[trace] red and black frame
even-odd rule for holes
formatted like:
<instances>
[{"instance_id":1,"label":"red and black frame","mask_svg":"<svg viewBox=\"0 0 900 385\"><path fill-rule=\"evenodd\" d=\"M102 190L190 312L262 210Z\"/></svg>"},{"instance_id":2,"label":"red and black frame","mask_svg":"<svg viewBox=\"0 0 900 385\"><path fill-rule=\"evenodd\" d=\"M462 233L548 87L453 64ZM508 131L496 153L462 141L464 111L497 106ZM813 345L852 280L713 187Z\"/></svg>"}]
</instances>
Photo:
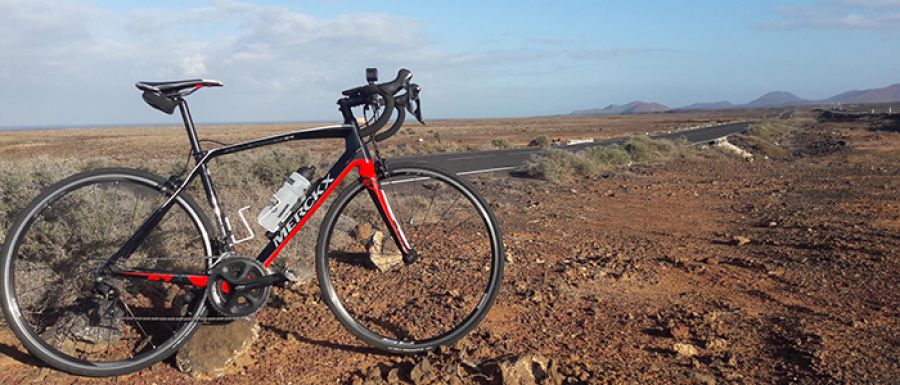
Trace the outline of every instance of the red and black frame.
<instances>
[{"instance_id":1,"label":"red and black frame","mask_svg":"<svg viewBox=\"0 0 900 385\"><path fill-rule=\"evenodd\" d=\"M123 270L116 267L117 260L128 258L141 244L174 204L177 196L183 193L189 184L199 177L218 226L219 236L214 242L216 256L221 256L234 251L233 231L219 202L214 184L208 168L209 162L217 157L290 141L344 138L346 150L328 172L311 184L304 197L299 200L288 217L279 227L278 231L265 233L270 240L256 258L265 267L269 267L286 245L307 222L332 192L352 171L356 170L407 263L415 261L416 253L394 216L388 200L379 183L378 176L386 165L379 159L373 159L360 133L360 129L351 107L359 103L345 98L338 101L339 108L344 118L344 124L305 129L225 146L203 151L186 99L178 98L178 105L190 143L195 166L184 178L170 178L168 199L151 213L134 233L104 265L101 270L101 277L105 273L124 278L149 280L204 287L208 284L209 276L192 273L140 270Z\"/></svg>"}]
</instances>

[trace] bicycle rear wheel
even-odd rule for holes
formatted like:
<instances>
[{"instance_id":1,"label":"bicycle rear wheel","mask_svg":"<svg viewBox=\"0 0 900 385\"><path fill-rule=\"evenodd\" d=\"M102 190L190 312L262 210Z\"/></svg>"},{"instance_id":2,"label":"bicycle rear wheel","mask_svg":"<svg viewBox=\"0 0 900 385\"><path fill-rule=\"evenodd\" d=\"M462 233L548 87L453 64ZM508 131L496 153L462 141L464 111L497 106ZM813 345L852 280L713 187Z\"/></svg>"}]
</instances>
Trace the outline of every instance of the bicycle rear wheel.
<instances>
[{"instance_id":1,"label":"bicycle rear wheel","mask_svg":"<svg viewBox=\"0 0 900 385\"><path fill-rule=\"evenodd\" d=\"M11 329L30 352L48 364L63 371L86 376L115 376L142 369L170 356L198 327L195 318L205 312L203 292L158 281L128 280L102 274L100 269L149 214L171 196L162 178L138 170L122 169L101 169L72 176L47 189L27 207L9 230L1 257L0 286L3 310ZM205 274L212 254L209 221L190 196L179 195L171 209L130 258L118 261L116 267L129 270L153 270Z\"/></svg>"},{"instance_id":2,"label":"bicycle rear wheel","mask_svg":"<svg viewBox=\"0 0 900 385\"><path fill-rule=\"evenodd\" d=\"M393 164L378 180L406 237L417 252L417 259L409 264L404 263L396 245L364 186L359 183L346 188L332 206L322 222L317 248L317 273L324 300L341 323L353 334L373 346L387 351L408 353L423 351L456 341L478 325L490 308L499 290L503 271L504 255L500 228L487 203L469 184L450 173L429 166Z\"/></svg>"}]
</instances>

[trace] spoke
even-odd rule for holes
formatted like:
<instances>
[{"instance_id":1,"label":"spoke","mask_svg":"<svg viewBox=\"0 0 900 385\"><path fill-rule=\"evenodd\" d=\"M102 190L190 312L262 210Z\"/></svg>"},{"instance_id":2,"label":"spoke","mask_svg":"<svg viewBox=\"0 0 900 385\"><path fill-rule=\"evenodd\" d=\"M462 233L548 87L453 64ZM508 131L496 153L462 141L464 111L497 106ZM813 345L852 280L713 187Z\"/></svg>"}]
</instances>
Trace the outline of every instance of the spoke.
<instances>
[{"instance_id":1,"label":"spoke","mask_svg":"<svg viewBox=\"0 0 900 385\"><path fill-rule=\"evenodd\" d=\"M477 211L473 214L468 215L465 219L461 221L455 226L445 231L445 233L450 233L468 222L472 218L479 215ZM436 225L422 241L424 245L429 243L431 239L431 235L435 232L437 228L446 228L440 225ZM487 228L485 231L487 232Z\"/></svg>"},{"instance_id":2,"label":"spoke","mask_svg":"<svg viewBox=\"0 0 900 385\"><path fill-rule=\"evenodd\" d=\"M147 342L155 349L158 347L152 342L152 338L146 331L143 327L140 321L135 321L135 324L143 335L145 336ZM135 317L135 315L127 304L119 298L117 300L122 303L128 313L131 317Z\"/></svg>"},{"instance_id":3,"label":"spoke","mask_svg":"<svg viewBox=\"0 0 900 385\"><path fill-rule=\"evenodd\" d=\"M447 213L456 207L456 204L462 196L461 194L460 196L456 197L452 203L447 207L441 215L440 218L441 218L445 217ZM423 238L424 240L430 239L431 234L435 231L435 229L439 227L440 226L436 226L430 230Z\"/></svg>"},{"instance_id":4,"label":"spoke","mask_svg":"<svg viewBox=\"0 0 900 385\"><path fill-rule=\"evenodd\" d=\"M421 224L425 223L428 219L428 215L433 207L439 188L435 187L433 191L426 210L420 222L415 225L413 231L417 231L421 225Z\"/></svg>"}]
</instances>

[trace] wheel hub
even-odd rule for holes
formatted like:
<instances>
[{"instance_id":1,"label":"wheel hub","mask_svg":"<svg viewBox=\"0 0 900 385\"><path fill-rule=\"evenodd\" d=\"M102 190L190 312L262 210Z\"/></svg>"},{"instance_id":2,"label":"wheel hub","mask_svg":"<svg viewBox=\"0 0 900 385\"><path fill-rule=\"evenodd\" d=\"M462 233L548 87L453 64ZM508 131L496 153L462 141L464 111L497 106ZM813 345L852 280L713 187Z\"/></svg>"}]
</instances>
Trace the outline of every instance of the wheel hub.
<instances>
[{"instance_id":1,"label":"wheel hub","mask_svg":"<svg viewBox=\"0 0 900 385\"><path fill-rule=\"evenodd\" d=\"M234 317L246 316L257 312L265 303L271 290L271 285L257 286L250 285L266 277L266 268L255 259L243 257L233 257L222 261L215 266L211 272L207 290L208 297L211 307L223 316Z\"/></svg>"}]
</instances>

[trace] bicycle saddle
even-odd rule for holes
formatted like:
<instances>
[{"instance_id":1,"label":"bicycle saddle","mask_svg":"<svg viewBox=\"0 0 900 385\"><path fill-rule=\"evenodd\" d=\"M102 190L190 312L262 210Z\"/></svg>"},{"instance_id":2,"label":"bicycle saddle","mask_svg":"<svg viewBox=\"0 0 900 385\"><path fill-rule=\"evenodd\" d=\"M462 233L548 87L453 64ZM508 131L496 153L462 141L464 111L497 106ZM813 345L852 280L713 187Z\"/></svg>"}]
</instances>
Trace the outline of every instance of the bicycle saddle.
<instances>
[{"instance_id":1,"label":"bicycle saddle","mask_svg":"<svg viewBox=\"0 0 900 385\"><path fill-rule=\"evenodd\" d=\"M172 81L164 82L139 82L134 85L140 90L156 92L168 95L189 88L212 87L224 86L222 82L216 80L202 79L195 79L191 80Z\"/></svg>"}]
</instances>

